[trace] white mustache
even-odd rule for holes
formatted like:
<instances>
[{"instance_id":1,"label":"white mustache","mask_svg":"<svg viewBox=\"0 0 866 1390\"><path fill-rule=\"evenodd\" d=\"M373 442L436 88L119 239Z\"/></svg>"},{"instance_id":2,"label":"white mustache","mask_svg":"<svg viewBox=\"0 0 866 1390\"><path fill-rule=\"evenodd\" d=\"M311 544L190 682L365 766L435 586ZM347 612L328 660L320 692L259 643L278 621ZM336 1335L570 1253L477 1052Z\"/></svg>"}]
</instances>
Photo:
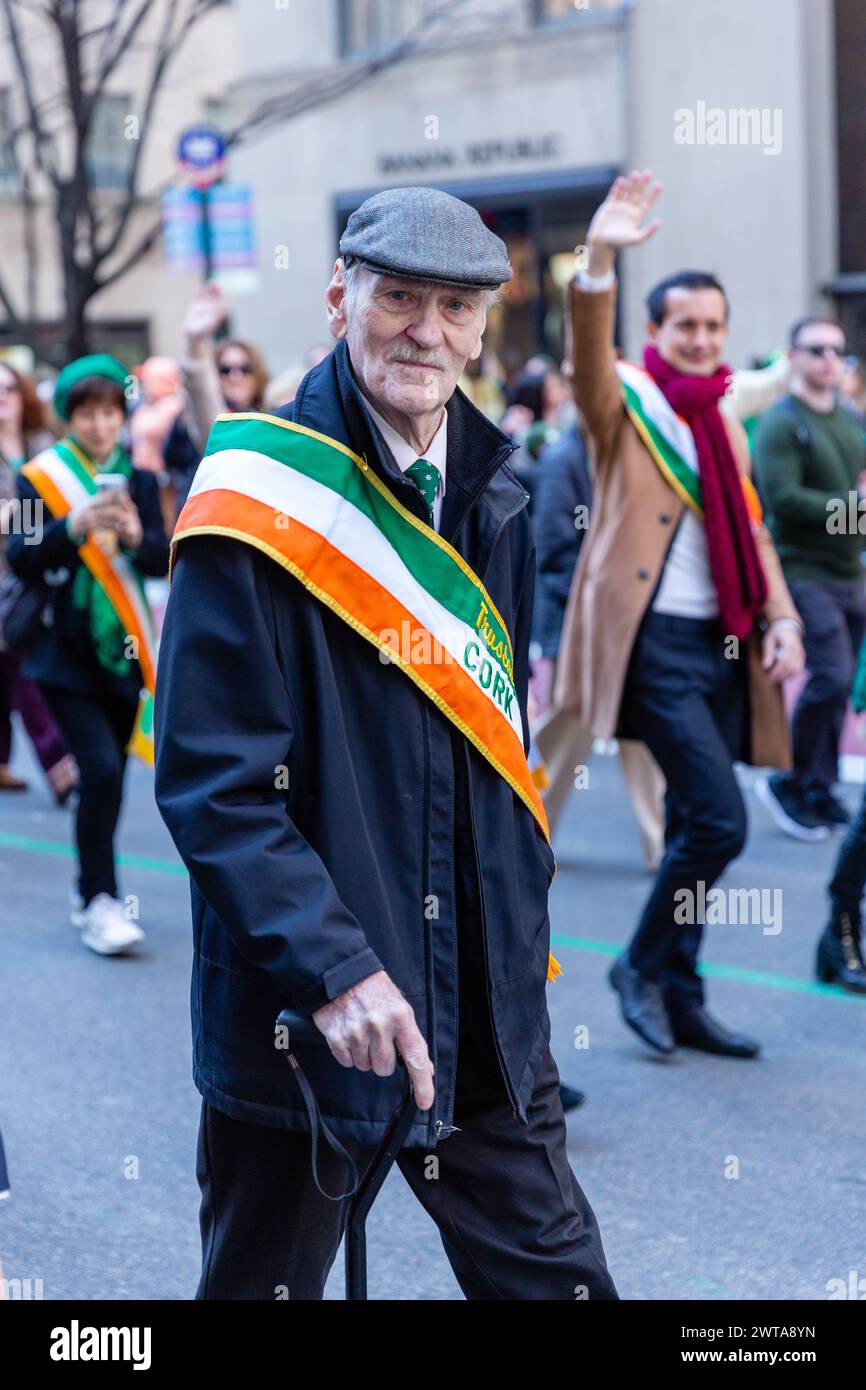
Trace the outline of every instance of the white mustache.
<instances>
[{"instance_id":1,"label":"white mustache","mask_svg":"<svg viewBox=\"0 0 866 1390\"><path fill-rule=\"evenodd\" d=\"M445 370L447 365L439 356L433 359L427 359L416 354L408 355L392 355L388 360L389 362L404 363L415 365L427 366L441 370Z\"/></svg>"}]
</instances>

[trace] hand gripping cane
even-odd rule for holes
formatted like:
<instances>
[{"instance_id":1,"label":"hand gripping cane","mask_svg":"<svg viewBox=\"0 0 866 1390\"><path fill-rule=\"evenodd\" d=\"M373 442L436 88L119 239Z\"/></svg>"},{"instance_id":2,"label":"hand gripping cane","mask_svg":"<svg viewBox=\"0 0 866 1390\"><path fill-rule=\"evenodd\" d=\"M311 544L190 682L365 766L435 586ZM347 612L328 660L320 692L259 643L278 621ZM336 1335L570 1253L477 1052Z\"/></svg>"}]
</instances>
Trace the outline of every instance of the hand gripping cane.
<instances>
[{"instance_id":1,"label":"hand gripping cane","mask_svg":"<svg viewBox=\"0 0 866 1390\"><path fill-rule=\"evenodd\" d=\"M370 1209L411 1128L417 1113L410 1076L398 1053L398 1061L404 1072L403 1090L400 1102L366 1168L360 1178L353 1161L322 1118L315 1097L292 1049L293 1040L327 1045L324 1036L311 1019L290 1009L283 1009L276 1020L276 1028L288 1032L286 1056L298 1082L308 1115L311 1133L313 1178L318 1189L328 1200L339 1201L349 1198L345 1238L346 1299L353 1301L367 1300L366 1240L365 1223ZM317 1149L320 1134L336 1154L345 1161L353 1177L352 1185L345 1193L331 1194L324 1191L318 1178Z\"/></svg>"}]
</instances>

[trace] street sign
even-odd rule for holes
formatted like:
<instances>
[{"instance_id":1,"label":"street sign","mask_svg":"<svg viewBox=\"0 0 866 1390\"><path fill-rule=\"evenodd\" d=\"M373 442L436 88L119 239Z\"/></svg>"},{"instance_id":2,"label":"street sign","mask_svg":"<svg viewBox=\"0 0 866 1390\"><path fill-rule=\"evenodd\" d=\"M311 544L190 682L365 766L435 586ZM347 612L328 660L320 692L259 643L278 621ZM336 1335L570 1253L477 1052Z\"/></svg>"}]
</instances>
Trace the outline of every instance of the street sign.
<instances>
[{"instance_id":1,"label":"street sign","mask_svg":"<svg viewBox=\"0 0 866 1390\"><path fill-rule=\"evenodd\" d=\"M204 264L204 234L201 201L196 190L171 188L162 196L163 237L168 265L171 270L182 273L200 272Z\"/></svg>"},{"instance_id":2,"label":"street sign","mask_svg":"<svg viewBox=\"0 0 866 1390\"><path fill-rule=\"evenodd\" d=\"M249 186L221 184L206 191L186 188L166 190L162 197L163 232L167 261L170 269L182 273L212 274L228 287L229 282L240 288L253 282L250 273L257 265L253 222L252 191Z\"/></svg>"},{"instance_id":3,"label":"street sign","mask_svg":"<svg viewBox=\"0 0 866 1390\"><path fill-rule=\"evenodd\" d=\"M178 142L178 159L194 187L200 189L208 188L221 178L225 169L226 145L221 132L212 126L201 125L188 128L182 132Z\"/></svg>"}]
</instances>

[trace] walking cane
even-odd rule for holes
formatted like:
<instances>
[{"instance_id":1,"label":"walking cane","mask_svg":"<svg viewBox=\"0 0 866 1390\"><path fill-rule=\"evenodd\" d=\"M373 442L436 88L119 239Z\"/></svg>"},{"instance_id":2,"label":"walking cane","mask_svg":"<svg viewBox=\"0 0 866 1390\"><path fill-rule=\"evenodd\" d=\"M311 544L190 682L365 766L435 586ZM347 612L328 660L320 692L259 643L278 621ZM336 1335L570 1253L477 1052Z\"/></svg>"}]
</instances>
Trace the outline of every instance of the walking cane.
<instances>
[{"instance_id":1,"label":"walking cane","mask_svg":"<svg viewBox=\"0 0 866 1390\"><path fill-rule=\"evenodd\" d=\"M285 1029L288 1036L287 1059L299 1083L310 1120L314 1179L320 1192L330 1200L341 1200L349 1196L345 1236L345 1284L347 1301L363 1301L367 1298L366 1238L365 1224L368 1213L413 1124L417 1113L410 1076L398 1053L398 1061L404 1072L402 1096L381 1140L360 1178L353 1162L322 1120L314 1095L292 1050L292 1039L326 1045L325 1038L311 1019L290 1009L283 1009L276 1020L277 1029ZM355 1175L354 1184L345 1194L328 1194L320 1187L316 1170L316 1147L320 1129L328 1143L347 1163Z\"/></svg>"}]
</instances>

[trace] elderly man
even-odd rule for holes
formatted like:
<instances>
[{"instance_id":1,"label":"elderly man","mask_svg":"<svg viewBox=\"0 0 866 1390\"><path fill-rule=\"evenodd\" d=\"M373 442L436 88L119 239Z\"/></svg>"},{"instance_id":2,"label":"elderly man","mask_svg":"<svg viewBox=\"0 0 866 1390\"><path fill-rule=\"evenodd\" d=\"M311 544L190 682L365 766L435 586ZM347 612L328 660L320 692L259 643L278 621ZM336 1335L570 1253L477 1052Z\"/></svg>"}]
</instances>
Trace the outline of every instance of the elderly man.
<instances>
[{"instance_id":1,"label":"elderly man","mask_svg":"<svg viewBox=\"0 0 866 1390\"><path fill-rule=\"evenodd\" d=\"M320 1144L314 1169L304 1103L274 1042L274 1016L287 1003L313 1017L329 1047L297 1048L326 1123L352 1157L362 1159L382 1134L400 1093L396 1053L411 1072L419 1113L398 1165L434 1221L463 1292L473 1299L615 1299L594 1216L569 1167L544 991L549 972L547 897L554 866L544 815L526 763L526 701L534 564L525 493L507 466L511 443L454 388L467 362L479 354L491 294L512 275L503 244L468 205L432 189L394 189L370 199L350 218L325 301L336 349L305 377L284 416L234 415L217 420L175 535L174 575L162 646L158 703L157 800L192 879L194 1078L203 1098L198 1162L204 1259L199 1298L319 1298L339 1243L344 1203L326 1198L346 1186L346 1164Z\"/></svg>"}]
</instances>

